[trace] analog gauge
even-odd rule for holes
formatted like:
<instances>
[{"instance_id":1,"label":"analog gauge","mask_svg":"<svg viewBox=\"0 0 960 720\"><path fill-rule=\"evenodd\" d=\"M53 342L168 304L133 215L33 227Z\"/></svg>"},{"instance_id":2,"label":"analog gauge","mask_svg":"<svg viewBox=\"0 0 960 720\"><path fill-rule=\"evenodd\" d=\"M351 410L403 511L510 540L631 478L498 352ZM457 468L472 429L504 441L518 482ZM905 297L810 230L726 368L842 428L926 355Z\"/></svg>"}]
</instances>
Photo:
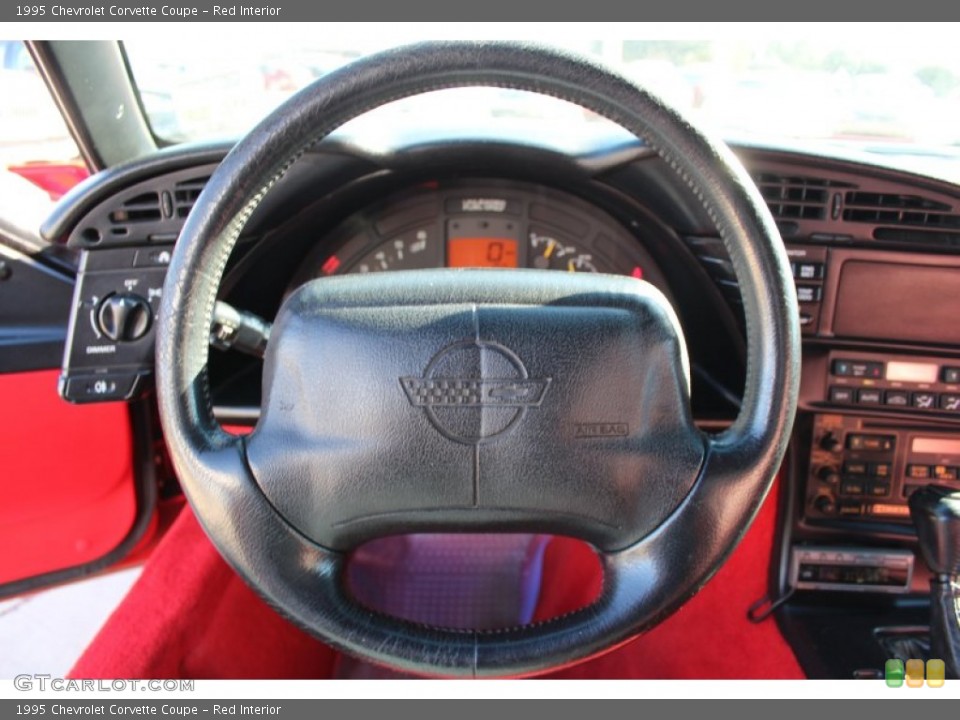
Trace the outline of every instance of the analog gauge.
<instances>
[{"instance_id":1,"label":"analog gauge","mask_svg":"<svg viewBox=\"0 0 960 720\"><path fill-rule=\"evenodd\" d=\"M585 252L574 243L560 238L556 233L545 232L534 229L529 234L530 258L530 264L533 268L542 269L551 269L572 272L598 272L592 254Z\"/></svg>"},{"instance_id":2,"label":"analog gauge","mask_svg":"<svg viewBox=\"0 0 960 720\"><path fill-rule=\"evenodd\" d=\"M423 269L437 266L440 247L436 241L437 231L433 226L416 228L379 244L356 261L352 267L352 272L365 273L412 269Z\"/></svg>"},{"instance_id":3,"label":"analog gauge","mask_svg":"<svg viewBox=\"0 0 960 720\"><path fill-rule=\"evenodd\" d=\"M598 272L593 260L592 254L580 253L575 256L567 260L566 266L566 270L570 272Z\"/></svg>"}]
</instances>

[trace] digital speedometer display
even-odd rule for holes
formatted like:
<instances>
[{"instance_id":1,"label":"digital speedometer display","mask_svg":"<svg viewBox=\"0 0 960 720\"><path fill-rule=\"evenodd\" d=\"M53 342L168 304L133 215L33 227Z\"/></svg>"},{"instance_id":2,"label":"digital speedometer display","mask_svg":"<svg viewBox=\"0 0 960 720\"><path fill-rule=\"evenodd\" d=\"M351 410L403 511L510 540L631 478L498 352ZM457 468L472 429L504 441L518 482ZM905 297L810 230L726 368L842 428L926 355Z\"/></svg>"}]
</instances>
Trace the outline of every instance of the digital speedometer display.
<instances>
[{"instance_id":1,"label":"digital speedometer display","mask_svg":"<svg viewBox=\"0 0 960 720\"><path fill-rule=\"evenodd\" d=\"M473 237L450 238L447 245L447 266L453 268L483 267L512 268L518 268L518 244L515 239L505 238Z\"/></svg>"}]
</instances>

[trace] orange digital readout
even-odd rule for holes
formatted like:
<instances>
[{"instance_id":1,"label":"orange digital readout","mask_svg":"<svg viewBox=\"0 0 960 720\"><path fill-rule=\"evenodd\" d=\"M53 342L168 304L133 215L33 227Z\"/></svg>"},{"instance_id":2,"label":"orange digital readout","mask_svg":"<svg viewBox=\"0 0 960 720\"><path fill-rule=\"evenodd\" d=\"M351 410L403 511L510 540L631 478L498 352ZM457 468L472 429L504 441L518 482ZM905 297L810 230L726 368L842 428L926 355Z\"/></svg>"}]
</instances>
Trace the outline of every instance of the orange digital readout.
<instances>
[{"instance_id":1,"label":"orange digital readout","mask_svg":"<svg viewBox=\"0 0 960 720\"><path fill-rule=\"evenodd\" d=\"M448 242L448 268L478 267L516 268L518 264L517 255L517 240L508 238L465 237L463 238L451 238Z\"/></svg>"}]
</instances>

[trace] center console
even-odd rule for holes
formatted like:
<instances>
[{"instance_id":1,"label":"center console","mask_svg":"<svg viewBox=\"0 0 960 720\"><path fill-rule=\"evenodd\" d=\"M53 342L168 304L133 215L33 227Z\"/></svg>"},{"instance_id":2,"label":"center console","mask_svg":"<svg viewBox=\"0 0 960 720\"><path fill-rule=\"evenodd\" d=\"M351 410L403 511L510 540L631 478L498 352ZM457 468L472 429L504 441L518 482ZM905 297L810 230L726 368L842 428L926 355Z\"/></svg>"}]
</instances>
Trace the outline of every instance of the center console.
<instances>
[{"instance_id":1,"label":"center console","mask_svg":"<svg viewBox=\"0 0 960 720\"><path fill-rule=\"evenodd\" d=\"M919 552L907 499L919 488L934 482L960 491L960 257L818 245L790 245L804 340L800 403L791 450L789 489L784 502L779 566L775 570L775 593L785 600L776 615L807 673L815 677L868 676L892 656L916 657L926 652L930 572Z\"/></svg>"}]
</instances>

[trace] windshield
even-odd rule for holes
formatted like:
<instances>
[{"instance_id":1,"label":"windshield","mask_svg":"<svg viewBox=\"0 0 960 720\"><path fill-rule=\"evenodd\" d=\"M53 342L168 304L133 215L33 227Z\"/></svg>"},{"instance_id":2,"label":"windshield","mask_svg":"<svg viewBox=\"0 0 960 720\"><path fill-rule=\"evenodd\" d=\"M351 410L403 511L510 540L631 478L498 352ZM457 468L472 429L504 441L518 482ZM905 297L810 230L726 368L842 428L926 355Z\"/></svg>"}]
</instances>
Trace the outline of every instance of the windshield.
<instances>
[{"instance_id":1,"label":"windshield","mask_svg":"<svg viewBox=\"0 0 960 720\"><path fill-rule=\"evenodd\" d=\"M799 39L693 39L685 40L577 39L552 43L592 56L666 98L677 107L728 139L760 144L805 146L831 144L868 152L942 159L960 157L960 57L953 42L941 42L918 30L892 38L886 33L871 38L872 29L850 26L855 32ZM350 61L395 43L332 36L310 41L264 39L238 50L236 42L209 42L171 51L169 40L138 39L124 44L154 133L172 142L242 134L285 98L317 78ZM456 121L461 124L528 123L547 131L574 126L591 133L603 124L595 115L548 98L488 88L444 92L403 102L393 109L392 119L422 127L424 123Z\"/></svg>"}]
</instances>

